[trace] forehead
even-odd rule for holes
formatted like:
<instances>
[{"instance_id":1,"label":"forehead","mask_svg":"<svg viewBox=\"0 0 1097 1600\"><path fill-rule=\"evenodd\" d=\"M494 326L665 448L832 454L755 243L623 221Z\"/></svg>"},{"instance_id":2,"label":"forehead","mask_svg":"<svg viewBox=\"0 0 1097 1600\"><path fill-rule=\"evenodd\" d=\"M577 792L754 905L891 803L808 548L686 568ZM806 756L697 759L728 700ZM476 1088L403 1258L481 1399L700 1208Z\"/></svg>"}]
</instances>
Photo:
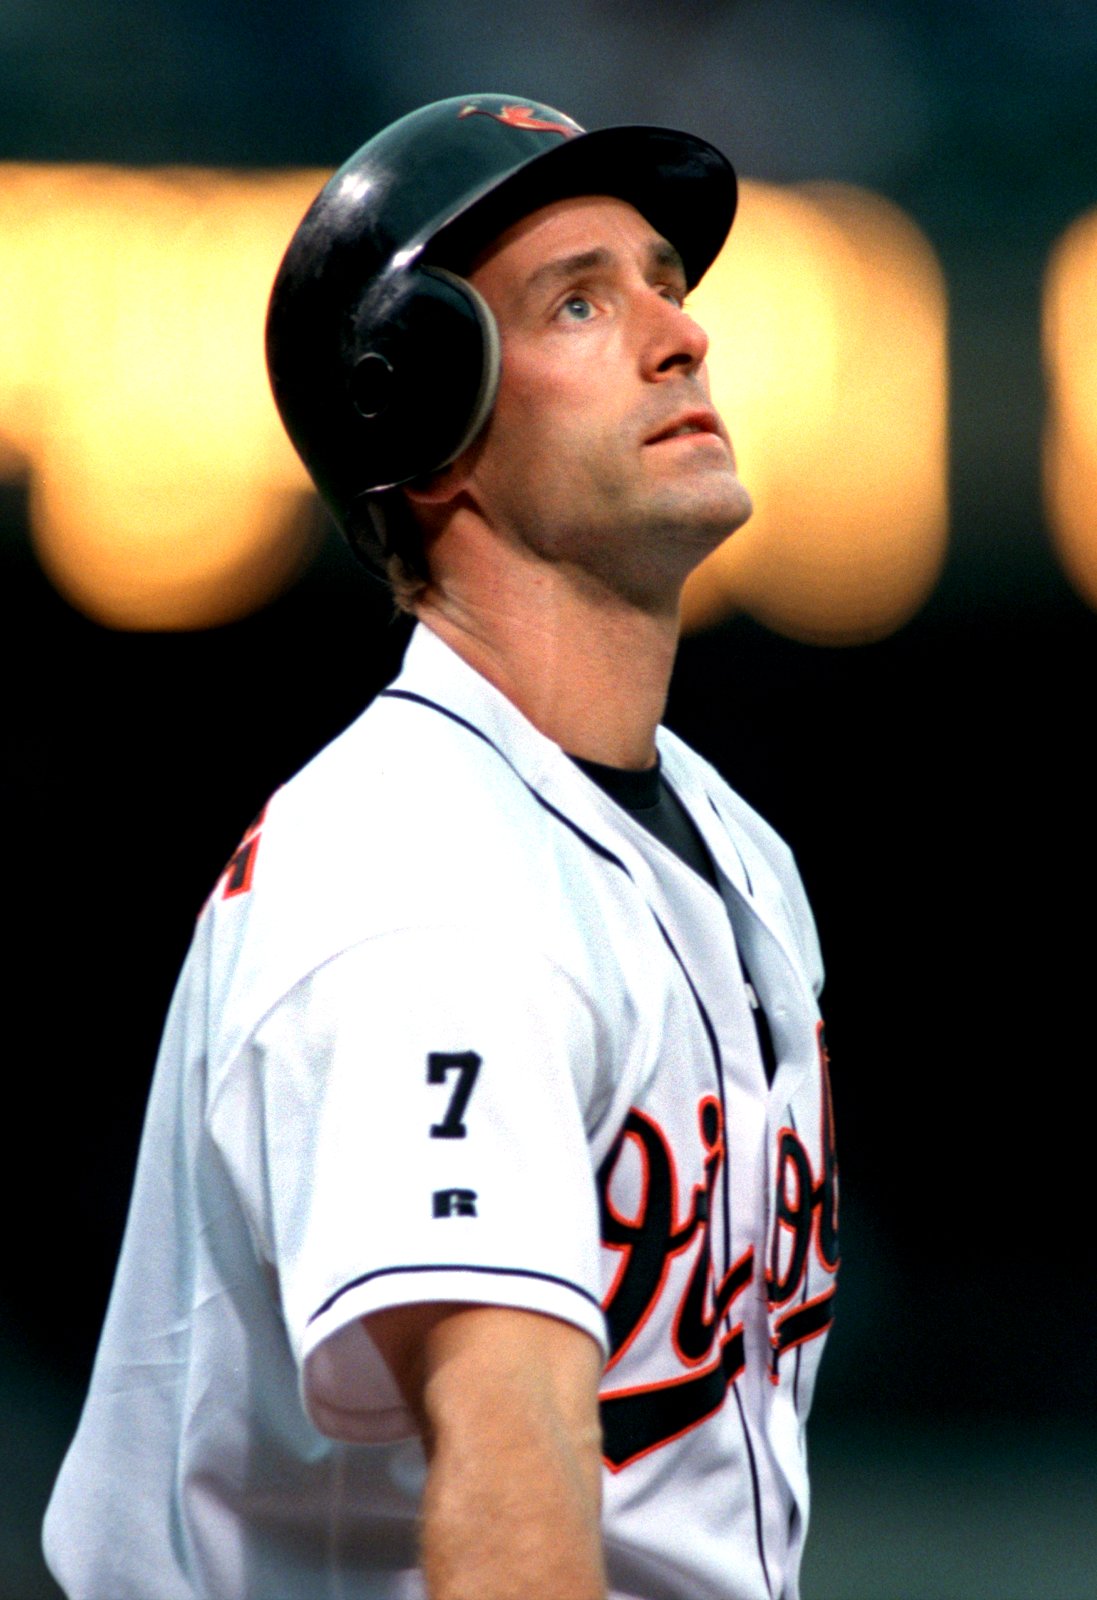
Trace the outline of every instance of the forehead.
<instances>
[{"instance_id":1,"label":"forehead","mask_svg":"<svg viewBox=\"0 0 1097 1600\"><path fill-rule=\"evenodd\" d=\"M480 290L509 298L523 295L545 270L595 254L623 263L635 262L646 267L653 262L682 269L677 252L632 205L613 197L595 195L558 200L531 213L502 233L476 260L467 276Z\"/></svg>"}]
</instances>

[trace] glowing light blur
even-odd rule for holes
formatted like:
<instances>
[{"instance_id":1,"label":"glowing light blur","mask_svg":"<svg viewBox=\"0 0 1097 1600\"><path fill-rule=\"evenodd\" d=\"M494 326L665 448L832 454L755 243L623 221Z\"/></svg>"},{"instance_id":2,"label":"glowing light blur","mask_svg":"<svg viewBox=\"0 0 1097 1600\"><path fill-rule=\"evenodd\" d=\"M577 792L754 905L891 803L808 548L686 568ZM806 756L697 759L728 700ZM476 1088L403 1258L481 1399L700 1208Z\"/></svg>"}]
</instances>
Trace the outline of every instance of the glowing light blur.
<instances>
[{"instance_id":1,"label":"glowing light blur","mask_svg":"<svg viewBox=\"0 0 1097 1600\"><path fill-rule=\"evenodd\" d=\"M265 379L261 331L269 287L284 245L325 174L310 172L277 175L0 165L0 475L29 475L33 539L46 572L73 604L108 626L143 629L209 626L248 612L275 594L302 562L307 480L278 422ZM930 248L905 217L876 197L835 186L793 192L747 183L731 244L690 303L712 336L713 395L731 423L743 474L758 508L750 524L698 572L687 594L686 624L699 627L738 607L796 638L848 642L884 635L916 611L936 580L945 544L946 392L944 291Z\"/></svg>"},{"instance_id":2,"label":"glowing light blur","mask_svg":"<svg viewBox=\"0 0 1097 1600\"><path fill-rule=\"evenodd\" d=\"M863 191L826 184L792 191L745 182L739 216L727 248L690 301L690 310L712 337L709 361L714 398L731 428L742 476L756 502L754 518L695 573L686 595L686 626L701 627L734 610L744 610L786 635L815 642L854 643L884 636L907 620L930 594L942 567L947 535L947 380L945 291L940 271L926 239L896 207Z\"/></svg>"},{"instance_id":3,"label":"glowing light blur","mask_svg":"<svg viewBox=\"0 0 1097 1600\"><path fill-rule=\"evenodd\" d=\"M1051 258L1045 286L1043 333L1049 392L1049 411L1044 442L1044 479L1046 504L1051 529L1066 573L1086 602L1097 607L1097 210L1079 219L1061 238Z\"/></svg>"},{"instance_id":4,"label":"glowing light blur","mask_svg":"<svg viewBox=\"0 0 1097 1600\"><path fill-rule=\"evenodd\" d=\"M0 253L5 289L0 317L0 429L9 473L17 461L29 467L33 538L43 567L68 600L98 621L120 628L181 628L216 624L255 608L281 587L301 561L304 524L299 514L307 481L279 425L265 379L261 330L270 283L288 236L323 175L243 176L180 169L148 173L89 168L0 167Z\"/></svg>"}]
</instances>

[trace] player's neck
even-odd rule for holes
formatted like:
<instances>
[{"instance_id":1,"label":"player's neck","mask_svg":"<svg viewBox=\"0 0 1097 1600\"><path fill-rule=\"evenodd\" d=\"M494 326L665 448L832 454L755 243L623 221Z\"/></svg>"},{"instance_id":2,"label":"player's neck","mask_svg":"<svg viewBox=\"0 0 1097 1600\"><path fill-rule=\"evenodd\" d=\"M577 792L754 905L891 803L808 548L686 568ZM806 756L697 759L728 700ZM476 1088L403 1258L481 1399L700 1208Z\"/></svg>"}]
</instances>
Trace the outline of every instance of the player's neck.
<instances>
[{"instance_id":1,"label":"player's neck","mask_svg":"<svg viewBox=\"0 0 1097 1600\"><path fill-rule=\"evenodd\" d=\"M539 730L571 754L606 765L639 769L654 763L654 733L663 713L678 640L677 606L643 610L549 571L532 584L527 573L520 589L510 593L504 577L498 574L489 598L430 589L418 608L419 619L511 700Z\"/></svg>"}]
</instances>

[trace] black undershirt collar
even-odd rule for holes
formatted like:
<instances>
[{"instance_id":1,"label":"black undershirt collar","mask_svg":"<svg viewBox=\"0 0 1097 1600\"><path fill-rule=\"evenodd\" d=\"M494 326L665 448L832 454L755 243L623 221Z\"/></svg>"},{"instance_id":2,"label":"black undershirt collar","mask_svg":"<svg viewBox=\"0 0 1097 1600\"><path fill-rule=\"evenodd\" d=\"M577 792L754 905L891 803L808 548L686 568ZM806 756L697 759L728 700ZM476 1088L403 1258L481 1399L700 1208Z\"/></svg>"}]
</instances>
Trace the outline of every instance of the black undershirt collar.
<instances>
[{"instance_id":1,"label":"black undershirt collar","mask_svg":"<svg viewBox=\"0 0 1097 1600\"><path fill-rule=\"evenodd\" d=\"M607 765L571 755L570 759L613 799L630 811L647 810L658 806L662 779L659 759L650 767L638 770Z\"/></svg>"},{"instance_id":2,"label":"black undershirt collar","mask_svg":"<svg viewBox=\"0 0 1097 1600\"><path fill-rule=\"evenodd\" d=\"M640 770L618 768L573 757L573 761L605 792L651 834L719 893L717 872L707 847L692 818L664 777L658 759L653 766Z\"/></svg>"},{"instance_id":3,"label":"black undershirt collar","mask_svg":"<svg viewBox=\"0 0 1097 1600\"><path fill-rule=\"evenodd\" d=\"M663 776L658 758L653 766L639 770L614 767L572 756L571 760L595 783L649 832L720 893L717 871L708 848L691 816ZM776 1068L775 1051L767 1017L755 989L741 951L738 951L740 964L757 1033L761 1057L768 1082L772 1083Z\"/></svg>"}]
</instances>

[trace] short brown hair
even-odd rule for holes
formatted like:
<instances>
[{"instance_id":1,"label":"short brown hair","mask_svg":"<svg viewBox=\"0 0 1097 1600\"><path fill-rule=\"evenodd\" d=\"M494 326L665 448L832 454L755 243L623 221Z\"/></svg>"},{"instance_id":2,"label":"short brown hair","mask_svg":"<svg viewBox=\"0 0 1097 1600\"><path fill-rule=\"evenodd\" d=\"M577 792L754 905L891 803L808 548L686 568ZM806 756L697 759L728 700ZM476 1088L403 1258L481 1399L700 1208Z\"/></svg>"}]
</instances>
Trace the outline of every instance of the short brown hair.
<instances>
[{"instance_id":1,"label":"short brown hair","mask_svg":"<svg viewBox=\"0 0 1097 1600\"><path fill-rule=\"evenodd\" d=\"M415 603L425 591L429 581L429 572L424 551L422 530L406 497L399 487L360 498L346 522L346 532L355 553L374 571L386 580L398 610L414 614Z\"/></svg>"}]
</instances>

